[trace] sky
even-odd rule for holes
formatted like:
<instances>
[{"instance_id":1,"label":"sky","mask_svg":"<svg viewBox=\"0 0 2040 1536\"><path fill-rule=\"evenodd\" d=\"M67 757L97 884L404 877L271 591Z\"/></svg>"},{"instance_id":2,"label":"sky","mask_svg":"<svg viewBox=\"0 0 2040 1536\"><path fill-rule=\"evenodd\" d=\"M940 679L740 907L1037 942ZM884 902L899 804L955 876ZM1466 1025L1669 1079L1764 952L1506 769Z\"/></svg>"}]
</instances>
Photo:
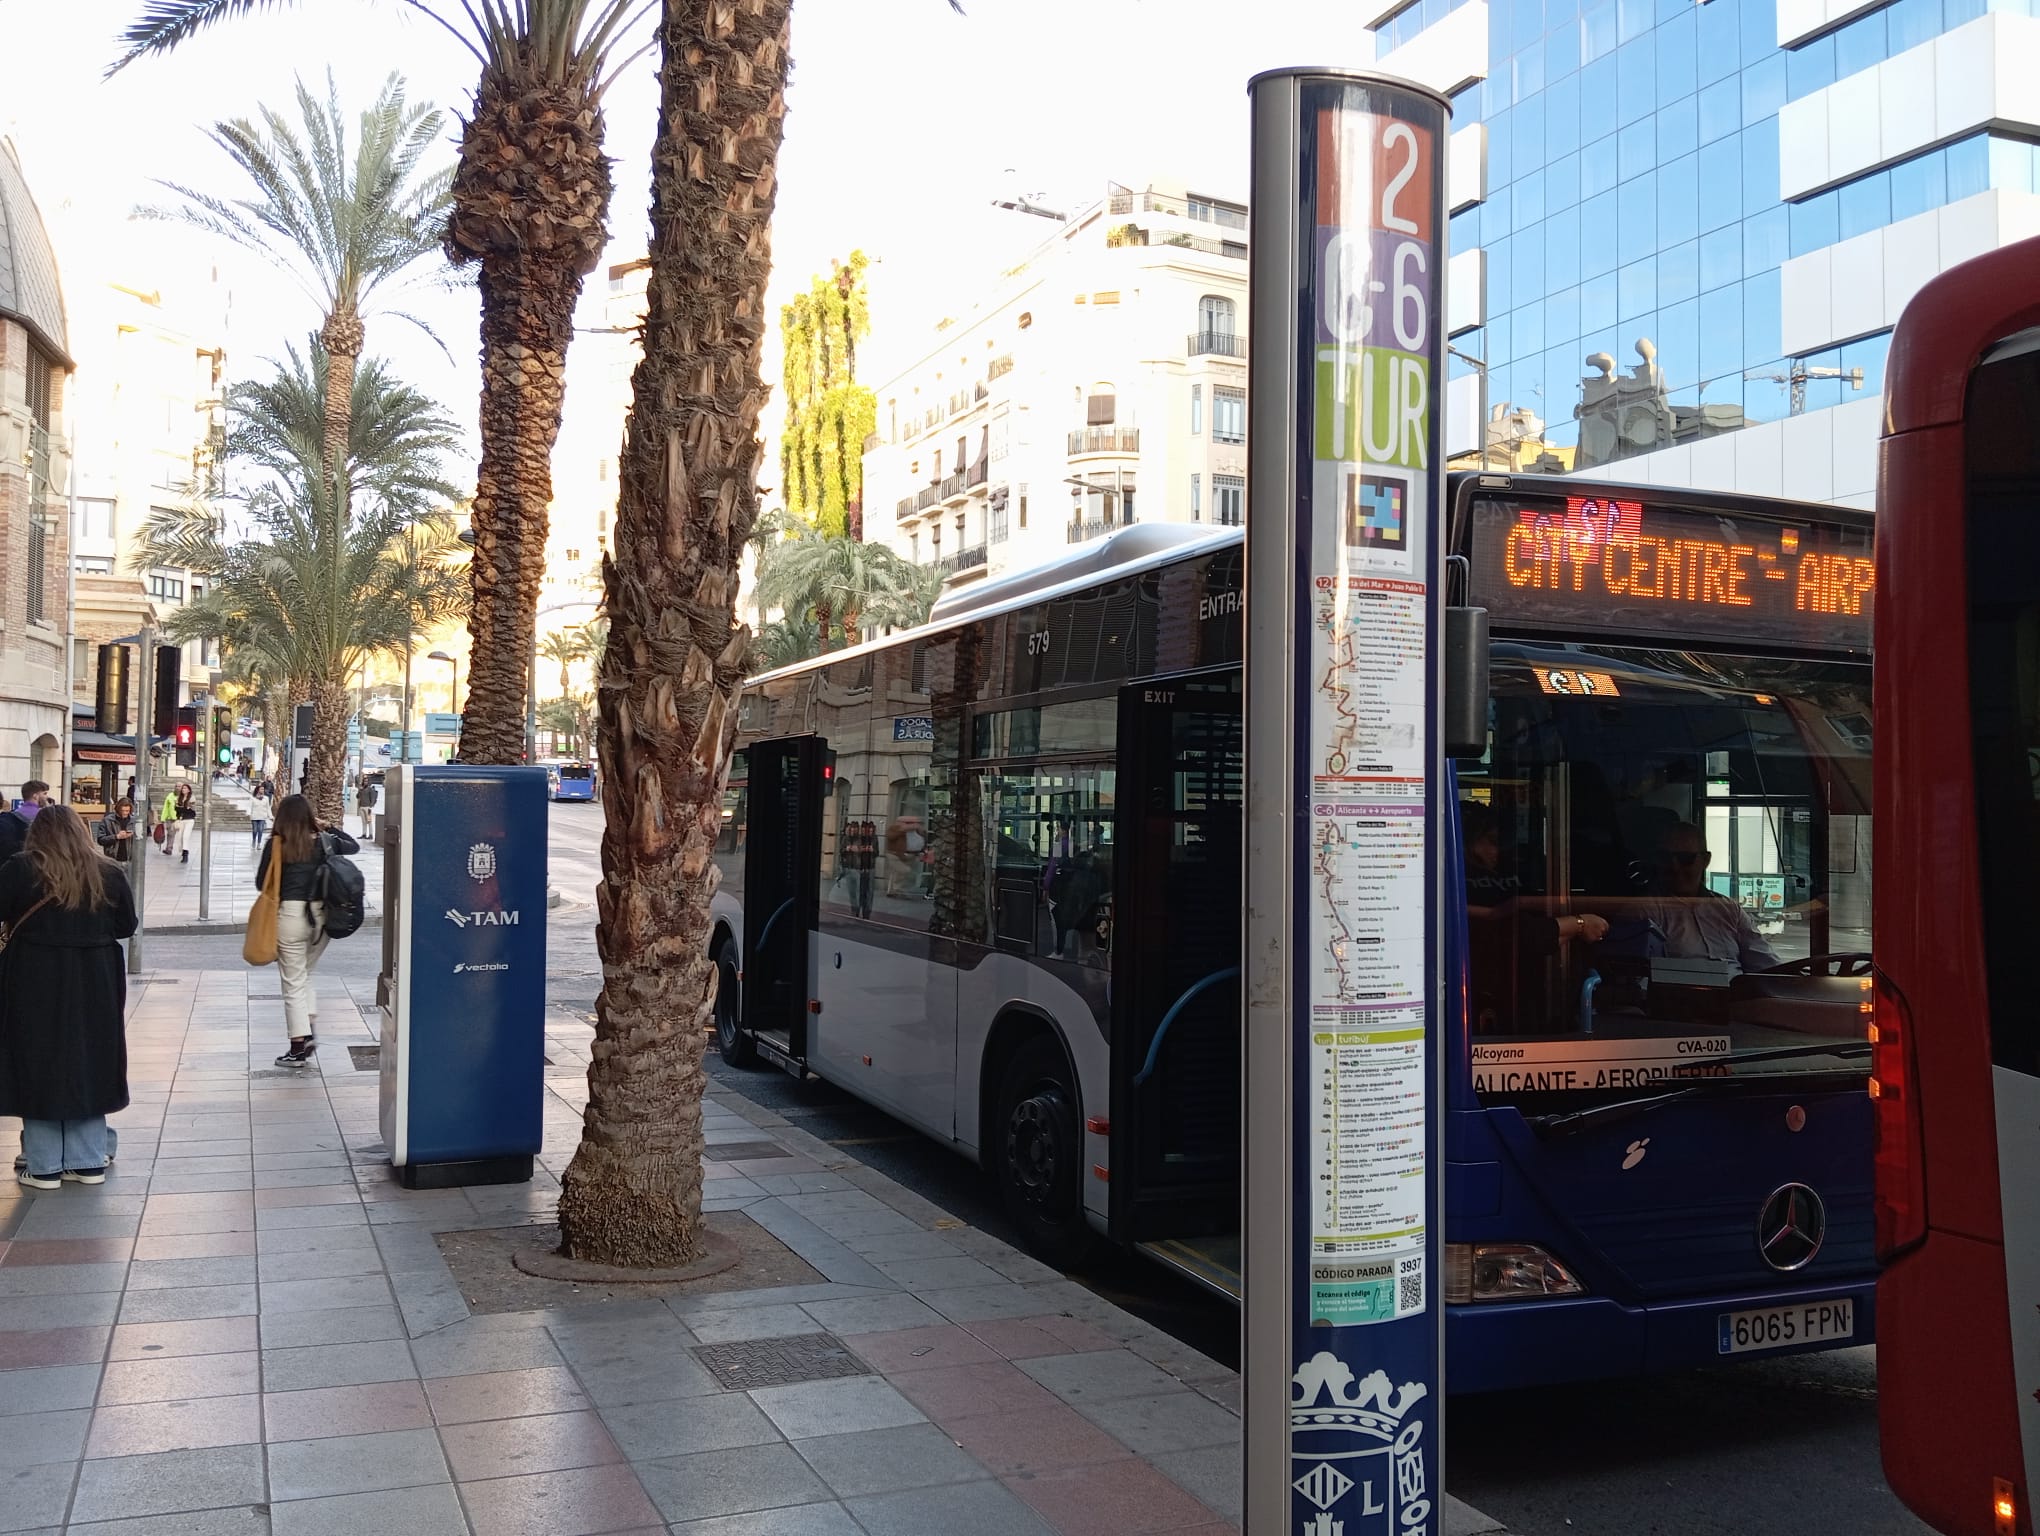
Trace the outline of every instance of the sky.
<instances>
[{"instance_id":1,"label":"sky","mask_svg":"<svg viewBox=\"0 0 2040 1536\"><path fill-rule=\"evenodd\" d=\"M961 17L942 0L797 0L793 23L793 70L774 233L772 312L834 258L860 247L874 259L872 370L916 356L937 319L957 311L1054 226L989 206L1016 191L1068 209L1099 196L1108 180L1179 179L1224 196L1247 194L1247 78L1281 65L1360 65L1371 55L1354 0L967 0ZM243 378L320 324L315 303L280 274L235 250L130 214L139 205L173 201L154 182L170 179L236 197L236 171L201 130L269 103L291 109L294 78L322 87L329 69L350 112L368 103L392 68L404 73L411 96L448 108L447 161L477 72L474 57L434 22L397 0L301 0L213 28L164 59L142 60L106 81L118 31L142 0L0 0L0 51L10 62L0 113L51 231L66 284L114 280L141 287L185 261L219 262L233 289L228 371ZM368 346L472 428L478 386L475 292L421 286L397 304L425 318L440 341L371 310ZM615 163L609 262L644 249L657 94L655 51L619 78L606 99L606 146ZM599 267L578 322L601 327ZM763 363L768 383L780 372L775 338Z\"/></svg>"}]
</instances>

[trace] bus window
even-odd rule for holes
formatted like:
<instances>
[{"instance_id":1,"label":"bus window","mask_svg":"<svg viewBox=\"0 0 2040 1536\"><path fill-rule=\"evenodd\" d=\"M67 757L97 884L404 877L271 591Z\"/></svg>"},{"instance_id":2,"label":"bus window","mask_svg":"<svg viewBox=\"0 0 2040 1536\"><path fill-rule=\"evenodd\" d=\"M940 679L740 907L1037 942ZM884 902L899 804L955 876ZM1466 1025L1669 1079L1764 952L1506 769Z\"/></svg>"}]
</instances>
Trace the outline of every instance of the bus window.
<instances>
[{"instance_id":1,"label":"bus window","mask_svg":"<svg viewBox=\"0 0 2040 1536\"><path fill-rule=\"evenodd\" d=\"M1114 767L1097 765L1015 765L977 771L978 792L983 808L984 861L991 880L992 943L1018 952L1068 959L1101 969L1109 964L1113 879Z\"/></svg>"},{"instance_id":2,"label":"bus window","mask_svg":"<svg viewBox=\"0 0 2040 1536\"><path fill-rule=\"evenodd\" d=\"M1839 664L1587 648L1496 645L1490 753L1460 776L1466 861L1472 1025L1475 1039L1592 1037L1599 1050L1475 1051L1475 1085L1490 1094L1632 1088L1661 1076L1718 1075L1695 1062L1775 1048L1779 1055L1735 1067L1735 1074L1838 1069L1819 1044L1862 1041L1869 933L1868 669ZM1498 1063L1539 1060L1592 1064L1586 1072L1509 1071ZM1867 1054L1848 1053L1848 1071L1867 1070Z\"/></svg>"},{"instance_id":3,"label":"bus window","mask_svg":"<svg viewBox=\"0 0 2040 1536\"><path fill-rule=\"evenodd\" d=\"M733 754L723 794L720 826L712 858L720 873L719 891L740 899L743 891L744 851L747 827L747 753L739 747Z\"/></svg>"}]
</instances>

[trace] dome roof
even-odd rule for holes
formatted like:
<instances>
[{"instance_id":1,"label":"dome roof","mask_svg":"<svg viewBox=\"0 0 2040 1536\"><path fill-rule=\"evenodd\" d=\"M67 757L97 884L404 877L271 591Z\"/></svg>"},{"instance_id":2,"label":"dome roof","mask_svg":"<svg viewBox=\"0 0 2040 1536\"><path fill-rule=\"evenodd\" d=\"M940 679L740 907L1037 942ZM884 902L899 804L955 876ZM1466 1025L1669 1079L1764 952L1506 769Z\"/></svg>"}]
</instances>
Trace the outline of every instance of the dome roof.
<instances>
[{"instance_id":1,"label":"dome roof","mask_svg":"<svg viewBox=\"0 0 2040 1536\"><path fill-rule=\"evenodd\" d=\"M0 138L0 316L19 320L42 346L54 352L60 361L70 364L67 329L56 258L12 143Z\"/></svg>"}]
</instances>

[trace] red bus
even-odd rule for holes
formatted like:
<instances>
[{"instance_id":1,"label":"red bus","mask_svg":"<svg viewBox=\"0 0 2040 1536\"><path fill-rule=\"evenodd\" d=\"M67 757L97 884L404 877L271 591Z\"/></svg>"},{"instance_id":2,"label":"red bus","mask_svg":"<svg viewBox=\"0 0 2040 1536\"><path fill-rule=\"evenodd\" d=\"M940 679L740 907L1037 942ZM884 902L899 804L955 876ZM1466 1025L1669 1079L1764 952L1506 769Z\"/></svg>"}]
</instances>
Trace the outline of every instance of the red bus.
<instances>
[{"instance_id":1,"label":"red bus","mask_svg":"<svg viewBox=\"0 0 2040 1536\"><path fill-rule=\"evenodd\" d=\"M1903 313L1890 352L1876 528L1874 914L1876 936L1873 1079L1876 1127L1879 1397L1884 1473L1899 1497L1939 1531L1967 1536L2033 1536L2040 1458L2040 1015L2031 961L2040 944L2040 240L2030 240L1958 266L1927 285Z\"/></svg>"}]
</instances>

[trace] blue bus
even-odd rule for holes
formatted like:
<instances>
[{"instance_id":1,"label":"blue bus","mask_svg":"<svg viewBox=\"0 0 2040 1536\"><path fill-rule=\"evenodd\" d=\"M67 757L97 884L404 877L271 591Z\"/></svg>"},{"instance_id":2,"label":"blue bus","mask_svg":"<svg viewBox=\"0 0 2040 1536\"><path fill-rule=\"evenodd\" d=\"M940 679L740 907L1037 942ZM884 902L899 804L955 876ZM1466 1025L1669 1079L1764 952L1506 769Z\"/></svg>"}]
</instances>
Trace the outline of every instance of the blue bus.
<instances>
[{"instance_id":1,"label":"blue bus","mask_svg":"<svg viewBox=\"0 0 2040 1536\"><path fill-rule=\"evenodd\" d=\"M1458 817L1446 818L1463 911L1451 948L1445 1218L1449 1361L1459 1392L1643 1372L1750 1354L1868 1342L1873 1320L1869 1065L1869 518L1830 507L1486 473L1452 478L1449 533L1456 601L1488 610L1487 750L1456 765ZM1055 564L950 593L923 629L763 675L745 687L720 840L712 947L723 1057L826 1078L985 1165L1030 1244L1067 1268L1099 1240L1133 1248L1235 1298L1240 1290L1242 547L1238 530L1132 527Z\"/></svg>"},{"instance_id":2,"label":"blue bus","mask_svg":"<svg viewBox=\"0 0 2040 1536\"><path fill-rule=\"evenodd\" d=\"M593 768L584 764L561 763L547 765L548 780L552 798L557 801L591 801L595 800Z\"/></svg>"}]
</instances>

